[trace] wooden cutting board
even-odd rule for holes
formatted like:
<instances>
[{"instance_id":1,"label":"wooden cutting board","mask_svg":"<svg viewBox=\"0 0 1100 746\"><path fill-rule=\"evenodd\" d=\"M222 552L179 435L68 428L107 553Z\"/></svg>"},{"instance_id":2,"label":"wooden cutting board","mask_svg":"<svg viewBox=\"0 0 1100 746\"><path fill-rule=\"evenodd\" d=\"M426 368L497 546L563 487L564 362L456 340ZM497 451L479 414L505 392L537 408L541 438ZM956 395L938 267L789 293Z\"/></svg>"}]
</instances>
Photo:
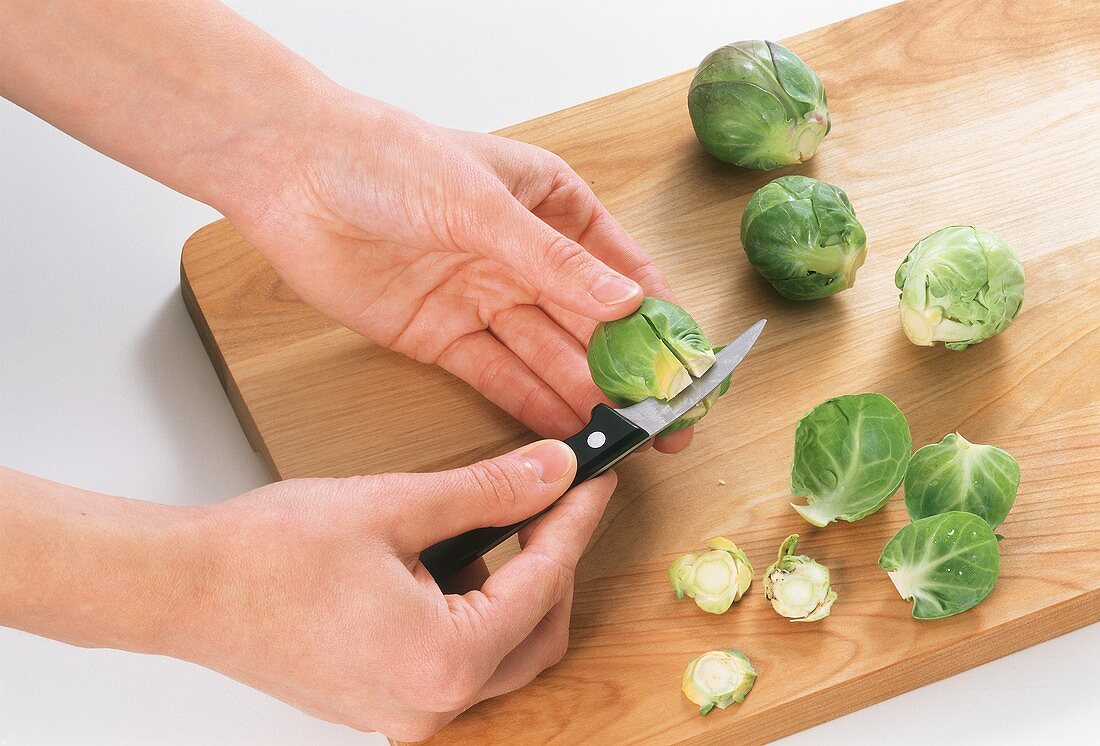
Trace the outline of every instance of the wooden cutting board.
<instances>
[{"instance_id":1,"label":"wooden cutting board","mask_svg":"<svg viewBox=\"0 0 1100 746\"><path fill-rule=\"evenodd\" d=\"M704 155L695 140L685 107L690 71L507 129L502 134L549 148L566 158L664 269L680 298L715 340L727 340L761 316L770 319L764 335L736 374L731 392L700 427L692 448L675 458L647 452L620 466L620 487L579 570L570 651L565 660L522 691L474 707L441 733L438 743L744 743L769 741L1100 619L1100 574L1094 570L1100 536L1100 62L1100 4L1034 0L907 2L796 37L787 43L824 78L835 126L817 156L805 166L767 174L726 166ZM454 378L373 346L306 308L224 220L196 232L183 251L183 294L244 428L278 477L440 469L494 455L533 437ZM901 497L858 524L812 528L789 508L788 476L795 421L831 395L882 391L907 413L917 447L956 429L973 441L1001 445L1018 458L1024 475L1016 506L1003 527L1003 571L993 595L967 614L936 622L917 622L876 563L881 547L907 519ZM914 347L899 330L892 274L913 243L942 226L961 223L980 224L1007 240L1025 260L1027 293L1022 313L1009 332L964 352ZM739 217L752 191L782 173L805 173L845 188L869 236L869 256L853 290L807 305L784 301L748 266L738 241ZM689 601L676 602L664 575L671 559L722 533L745 548L759 573L749 595L724 616L703 614ZM791 531L803 534L801 548L831 568L839 599L828 619L812 625L791 624L774 614L762 596L760 574ZM742 648L760 670L757 686L745 703L703 718L678 690L682 668L692 655L717 647Z\"/></svg>"}]
</instances>

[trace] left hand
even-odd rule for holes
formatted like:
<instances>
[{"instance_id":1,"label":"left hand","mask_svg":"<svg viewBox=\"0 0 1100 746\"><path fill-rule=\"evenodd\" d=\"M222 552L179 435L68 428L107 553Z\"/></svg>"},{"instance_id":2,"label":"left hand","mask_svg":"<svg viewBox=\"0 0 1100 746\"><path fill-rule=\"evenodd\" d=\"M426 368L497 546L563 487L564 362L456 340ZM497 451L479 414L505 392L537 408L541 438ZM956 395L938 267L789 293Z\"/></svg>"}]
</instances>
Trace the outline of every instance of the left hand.
<instances>
[{"instance_id":1,"label":"left hand","mask_svg":"<svg viewBox=\"0 0 1100 746\"><path fill-rule=\"evenodd\" d=\"M645 294L672 299L668 284L656 266L596 198L586 182L555 155L540 148L496 136L442 129L368 98L341 91L286 140L292 155L280 160L285 177L265 181L262 195L247 195L241 210L223 210L299 296L324 314L381 345L452 372L539 434L560 439L581 429L595 403L608 401L591 380L586 358L586 345L597 322L621 318L635 310ZM679 451L692 439L690 429L657 439L658 450Z\"/></svg>"}]
</instances>

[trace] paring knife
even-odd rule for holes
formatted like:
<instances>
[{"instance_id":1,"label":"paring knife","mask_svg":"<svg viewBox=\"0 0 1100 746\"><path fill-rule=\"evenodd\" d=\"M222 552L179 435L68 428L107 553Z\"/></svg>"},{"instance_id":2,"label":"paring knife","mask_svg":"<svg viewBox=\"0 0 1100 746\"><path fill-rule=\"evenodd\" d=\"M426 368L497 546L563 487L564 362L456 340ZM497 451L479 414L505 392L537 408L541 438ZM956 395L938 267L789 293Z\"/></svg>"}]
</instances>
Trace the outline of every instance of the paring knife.
<instances>
[{"instance_id":1,"label":"paring knife","mask_svg":"<svg viewBox=\"0 0 1100 746\"><path fill-rule=\"evenodd\" d=\"M602 473L655 436L711 393L739 365L764 328L765 320L760 320L717 354L715 363L700 377L667 403L651 397L639 403L619 409L600 404L593 409L590 421L582 430L564 441L576 454L578 466L571 488ZM545 511L518 523L507 526L478 528L435 544L421 553L420 560L438 582L477 559L544 513Z\"/></svg>"}]
</instances>

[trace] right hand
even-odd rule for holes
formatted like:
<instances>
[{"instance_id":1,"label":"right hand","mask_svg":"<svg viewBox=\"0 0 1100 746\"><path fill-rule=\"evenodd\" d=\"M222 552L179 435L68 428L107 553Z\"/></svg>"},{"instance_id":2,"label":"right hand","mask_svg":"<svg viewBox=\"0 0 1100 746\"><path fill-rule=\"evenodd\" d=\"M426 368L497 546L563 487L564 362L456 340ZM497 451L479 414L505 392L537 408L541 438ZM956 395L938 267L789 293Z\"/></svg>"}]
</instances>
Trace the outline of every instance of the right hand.
<instances>
[{"instance_id":1,"label":"right hand","mask_svg":"<svg viewBox=\"0 0 1100 746\"><path fill-rule=\"evenodd\" d=\"M576 458L566 445L550 439L462 469L430 474L389 474L341 479L301 479L272 484L208 509L198 523L206 552L215 558L201 583L190 580L200 597L182 620L179 650L161 651L197 662L271 694L312 715L403 740L425 739L473 704L522 687L566 653L575 566L599 521L617 479L612 472L573 488L547 513L520 533L522 550L490 576L480 561L456 579L455 593L442 592L418 559L420 551L441 540L477 527L510 525L540 511L566 492L576 471Z\"/></svg>"}]
</instances>

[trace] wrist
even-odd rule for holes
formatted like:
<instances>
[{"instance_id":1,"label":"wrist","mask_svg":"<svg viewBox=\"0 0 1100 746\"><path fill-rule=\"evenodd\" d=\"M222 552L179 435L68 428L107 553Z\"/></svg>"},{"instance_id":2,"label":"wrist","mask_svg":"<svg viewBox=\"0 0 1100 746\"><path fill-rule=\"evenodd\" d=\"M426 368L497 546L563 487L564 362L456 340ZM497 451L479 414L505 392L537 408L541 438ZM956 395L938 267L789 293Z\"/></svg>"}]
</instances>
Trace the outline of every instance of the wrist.
<instances>
[{"instance_id":1,"label":"wrist","mask_svg":"<svg viewBox=\"0 0 1100 746\"><path fill-rule=\"evenodd\" d=\"M255 224L287 198L307 159L310 145L336 105L346 92L313 68L298 61L288 61L285 69L270 73L271 81L262 92L234 92L222 101L212 101L210 106L228 112L220 116L222 132L205 144L185 187L180 190L213 207L237 225Z\"/></svg>"},{"instance_id":2,"label":"wrist","mask_svg":"<svg viewBox=\"0 0 1100 746\"><path fill-rule=\"evenodd\" d=\"M103 495L0 469L0 542L6 549L0 557L0 623L79 646L119 648L136 652L174 654L191 618L212 560L197 529L207 508L170 506Z\"/></svg>"},{"instance_id":3,"label":"wrist","mask_svg":"<svg viewBox=\"0 0 1100 746\"><path fill-rule=\"evenodd\" d=\"M371 144L380 149L391 145L418 120L409 113L341 87L326 78L313 78L297 83L294 90L281 92L279 101L270 105L270 114L259 118L233 138L212 162L218 163L222 180L210 179L211 193L202 199L223 214L263 253L280 241L281 233L314 210L326 210L321 194L334 186L333 182L348 179L347 173L333 177L334 166L354 157L353 167L368 173L377 168ZM338 219L325 213L322 219Z\"/></svg>"}]
</instances>

